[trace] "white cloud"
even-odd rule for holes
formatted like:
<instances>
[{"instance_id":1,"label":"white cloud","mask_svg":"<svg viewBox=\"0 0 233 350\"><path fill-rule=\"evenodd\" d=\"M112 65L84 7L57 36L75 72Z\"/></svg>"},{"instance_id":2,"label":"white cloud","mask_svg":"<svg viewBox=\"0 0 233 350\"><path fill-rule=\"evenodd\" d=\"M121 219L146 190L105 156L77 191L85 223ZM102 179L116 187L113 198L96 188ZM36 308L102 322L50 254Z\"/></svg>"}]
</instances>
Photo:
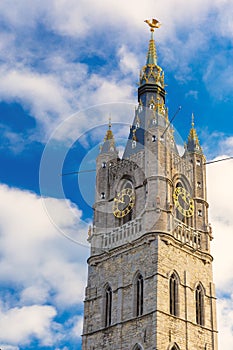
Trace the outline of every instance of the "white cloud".
<instances>
[{"instance_id":1,"label":"white cloud","mask_svg":"<svg viewBox=\"0 0 233 350\"><path fill-rule=\"evenodd\" d=\"M4 343L0 343L0 348L4 349L5 350L19 350L19 347L17 346L12 346Z\"/></svg>"},{"instance_id":2,"label":"white cloud","mask_svg":"<svg viewBox=\"0 0 233 350\"><path fill-rule=\"evenodd\" d=\"M119 58L119 66L123 73L126 74L131 74L136 78L138 78L139 74L139 69L141 68L138 61L137 57L134 53L130 52L129 51L127 47L123 45L119 50L118 52Z\"/></svg>"},{"instance_id":3,"label":"white cloud","mask_svg":"<svg viewBox=\"0 0 233 350\"><path fill-rule=\"evenodd\" d=\"M213 36L220 42L222 38L231 38L231 31L225 28L226 24L224 20L227 9L232 7L231 2L226 0L203 1L199 0L190 1L188 8L185 0L165 1L161 7L158 2L150 0L142 6L139 0L126 2L122 0L111 2L105 0L100 3L92 0L69 1L59 0L34 2L33 6L29 6L26 0L19 1L1 1L0 8L0 17L5 26L1 29L0 54L2 62L0 69L0 100L17 101L37 120L41 128L34 131L36 135L29 134L30 141L34 138L44 141L58 123L71 114L81 109L95 105L115 101L128 101L134 99L135 86L138 79L139 67L144 64L147 47L148 33L143 22L144 18L150 18L153 10L164 25L156 34L160 53L160 64L172 71L181 82L196 78L192 75L192 65L200 65L199 69L210 94L214 94L216 98L226 98L233 84L231 70L222 53L218 53L219 58L205 64L200 58L200 52L206 52ZM216 84L226 87L221 91L216 91L214 82L216 69L219 82L223 82L227 80L227 84ZM76 133L82 132L86 119L80 119ZM39 26L48 34L46 42L38 33ZM106 122L106 116L100 115L93 122ZM103 59L103 64L96 63L95 56ZM18 142L18 147L13 151L20 151L23 145ZM53 35L57 37L57 41L52 39ZM207 67L204 72L202 66ZM13 130L10 135L14 137Z\"/></svg>"},{"instance_id":4,"label":"white cloud","mask_svg":"<svg viewBox=\"0 0 233 350\"><path fill-rule=\"evenodd\" d=\"M12 344L25 344L29 343L30 339L33 337L40 339L43 345L52 345L54 342L53 338L54 334L51 328L51 322L56 315L56 310L51 306L46 306L35 305L31 306L18 308L13 308L6 311L0 311L0 338L2 342L9 342Z\"/></svg>"},{"instance_id":5,"label":"white cloud","mask_svg":"<svg viewBox=\"0 0 233 350\"><path fill-rule=\"evenodd\" d=\"M233 321L232 315L233 315L232 299L233 291L233 278L232 271L233 261L232 250L231 248L233 244L233 209L230 204L232 200L233 192L233 187L231 187L233 170L233 161L230 160L207 165L207 180L208 200L210 204L210 220L212 224L214 239L211 246L214 259L214 270L215 282L219 299L217 304L218 306L217 314L218 318L219 338L219 349L230 350L233 342L233 333L232 329ZM219 153L224 150L233 153L232 138L221 138L220 142L216 146L216 151L219 155L216 159L222 159L226 153Z\"/></svg>"},{"instance_id":6,"label":"white cloud","mask_svg":"<svg viewBox=\"0 0 233 350\"><path fill-rule=\"evenodd\" d=\"M156 32L163 58L163 62L169 69L173 70L181 81L189 77L193 79L191 72L190 64L198 61L200 50L205 50L211 35L216 35L215 28L216 18L223 18L230 1L209 0L204 3L200 0L190 1L187 9L187 3L183 0L165 1L161 7L157 2L150 1L142 7L140 1L130 1L126 3L122 0L116 2L102 1L101 6L98 2L91 0L78 2L73 0L68 2L63 0L49 2L45 1L36 2L30 7L26 0L18 1L1 1L0 7L1 19L6 26L1 35L1 49L2 66L0 70L0 98L9 101L18 101L30 112L43 127L43 132L37 132L37 138L42 139L48 135L54 127L56 121L61 120L70 114L88 106L114 101L131 100L135 91L132 87L138 79L138 67L144 63L146 52L142 52L142 37L145 44L148 37L143 20L150 17L153 10L164 25L163 29ZM92 72L92 64L89 72L86 64L80 62L86 57L92 57L92 53L105 58L105 64L98 71ZM60 35L60 47L51 40L45 42L38 37L37 30L39 25L51 34ZM206 74L206 83L210 88L213 84L207 73L212 71L210 64ZM219 72L223 71L222 81L230 72L226 72L222 63L219 67ZM120 58L119 66L112 59L117 53ZM229 33L225 30L221 35L229 37ZM210 15L213 11L217 12L216 17ZM177 52L182 56L182 60L178 59ZM104 34L105 40L101 39L101 46L99 40ZM101 116L99 121L103 122L105 117ZM85 123L81 119L80 128ZM122 29L126 28L127 36ZM224 25L219 21L218 26ZM200 5L202 9L200 14Z\"/></svg>"},{"instance_id":7,"label":"white cloud","mask_svg":"<svg viewBox=\"0 0 233 350\"><path fill-rule=\"evenodd\" d=\"M233 310L232 305L233 301L232 298L228 299L224 298L226 299L219 299L218 302L218 327L220 331L219 336L219 349L230 350L233 343L233 332L232 328L233 322Z\"/></svg>"},{"instance_id":8,"label":"white cloud","mask_svg":"<svg viewBox=\"0 0 233 350\"><path fill-rule=\"evenodd\" d=\"M4 185L0 185L0 230L1 234L0 241L1 268L0 274L2 310L0 314L0 342L10 345L17 345L29 342L32 337L38 339L42 344L53 345L59 336L64 337L63 326L54 324L55 315L69 309L76 304L77 311L82 304L84 289L86 282L86 258L88 254L88 250L62 236L51 222L43 206L43 199L32 193L14 188L10 188ZM44 203L49 202L57 214L53 218L57 226L68 235L73 227L77 228L81 236L87 236L87 224L81 220L81 212L72 204L72 211L67 201L47 198ZM6 285L10 285L14 292L6 290Z\"/></svg>"}]
</instances>

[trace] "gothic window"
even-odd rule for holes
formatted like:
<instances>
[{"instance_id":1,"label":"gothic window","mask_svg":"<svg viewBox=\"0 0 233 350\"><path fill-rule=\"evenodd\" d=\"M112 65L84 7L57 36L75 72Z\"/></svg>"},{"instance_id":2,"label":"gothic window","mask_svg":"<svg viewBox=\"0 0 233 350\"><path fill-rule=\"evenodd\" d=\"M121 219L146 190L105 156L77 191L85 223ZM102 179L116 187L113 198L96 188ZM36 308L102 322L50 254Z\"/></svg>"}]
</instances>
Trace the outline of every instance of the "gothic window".
<instances>
[{"instance_id":1,"label":"gothic window","mask_svg":"<svg viewBox=\"0 0 233 350\"><path fill-rule=\"evenodd\" d=\"M154 104L152 103L150 103L149 107L152 111L154 108Z\"/></svg>"},{"instance_id":2,"label":"gothic window","mask_svg":"<svg viewBox=\"0 0 233 350\"><path fill-rule=\"evenodd\" d=\"M143 277L139 272L136 277L134 281L134 312L136 317L141 316L143 313L143 300L144 284Z\"/></svg>"},{"instance_id":3,"label":"gothic window","mask_svg":"<svg viewBox=\"0 0 233 350\"><path fill-rule=\"evenodd\" d=\"M179 350L179 348L176 344L172 346L171 350Z\"/></svg>"},{"instance_id":4,"label":"gothic window","mask_svg":"<svg viewBox=\"0 0 233 350\"><path fill-rule=\"evenodd\" d=\"M179 284L177 275L174 273L173 273L170 278L169 283L169 290L170 314L176 316L178 316L178 284Z\"/></svg>"},{"instance_id":5,"label":"gothic window","mask_svg":"<svg viewBox=\"0 0 233 350\"><path fill-rule=\"evenodd\" d=\"M155 135L152 135L152 142L156 142L156 138L157 139Z\"/></svg>"},{"instance_id":6,"label":"gothic window","mask_svg":"<svg viewBox=\"0 0 233 350\"><path fill-rule=\"evenodd\" d=\"M199 283L198 286L196 288L195 293L196 311L196 323L203 326L204 324L204 292L202 287Z\"/></svg>"},{"instance_id":7,"label":"gothic window","mask_svg":"<svg viewBox=\"0 0 233 350\"><path fill-rule=\"evenodd\" d=\"M143 350L143 348L138 344L136 344L133 348L133 350Z\"/></svg>"},{"instance_id":8,"label":"gothic window","mask_svg":"<svg viewBox=\"0 0 233 350\"><path fill-rule=\"evenodd\" d=\"M105 327L109 327L111 325L112 311L112 290L110 286L108 285L105 290L105 311Z\"/></svg>"}]
</instances>

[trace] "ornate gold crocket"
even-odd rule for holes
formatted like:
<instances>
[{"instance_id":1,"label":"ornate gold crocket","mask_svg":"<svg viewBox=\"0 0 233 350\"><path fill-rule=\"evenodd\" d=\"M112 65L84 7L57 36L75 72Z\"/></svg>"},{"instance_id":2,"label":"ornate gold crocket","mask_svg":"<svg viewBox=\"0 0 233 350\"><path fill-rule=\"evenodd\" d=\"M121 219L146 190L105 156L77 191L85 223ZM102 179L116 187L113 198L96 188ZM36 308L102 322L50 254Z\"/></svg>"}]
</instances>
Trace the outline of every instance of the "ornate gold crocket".
<instances>
[{"instance_id":1,"label":"ornate gold crocket","mask_svg":"<svg viewBox=\"0 0 233 350\"><path fill-rule=\"evenodd\" d=\"M113 208L112 207L113 213L117 218L121 218L125 216L131 211L135 204L135 194L132 188L125 188L120 191L114 199Z\"/></svg>"},{"instance_id":2,"label":"ornate gold crocket","mask_svg":"<svg viewBox=\"0 0 233 350\"><path fill-rule=\"evenodd\" d=\"M174 190L173 197L175 206L176 206L180 213L186 217L190 217L193 216L194 212L194 201L191 197L190 193L185 189L182 187L178 187Z\"/></svg>"}]
</instances>

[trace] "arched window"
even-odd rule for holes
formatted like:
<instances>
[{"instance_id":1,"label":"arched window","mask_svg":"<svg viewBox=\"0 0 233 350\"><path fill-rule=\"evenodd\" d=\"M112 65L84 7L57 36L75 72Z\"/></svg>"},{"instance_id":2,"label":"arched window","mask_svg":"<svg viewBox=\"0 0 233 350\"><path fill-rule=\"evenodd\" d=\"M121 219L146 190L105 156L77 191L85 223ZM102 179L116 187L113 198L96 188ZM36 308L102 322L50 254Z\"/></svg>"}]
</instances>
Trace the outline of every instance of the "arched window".
<instances>
[{"instance_id":1,"label":"arched window","mask_svg":"<svg viewBox=\"0 0 233 350\"><path fill-rule=\"evenodd\" d=\"M174 344L171 349L172 350L180 350L177 344Z\"/></svg>"},{"instance_id":2,"label":"arched window","mask_svg":"<svg viewBox=\"0 0 233 350\"><path fill-rule=\"evenodd\" d=\"M141 316L143 313L143 295L144 283L143 278L141 274L138 274L137 278L136 279L136 299L135 297L136 305L136 316Z\"/></svg>"},{"instance_id":3,"label":"arched window","mask_svg":"<svg viewBox=\"0 0 233 350\"><path fill-rule=\"evenodd\" d=\"M142 345L137 344L133 347L133 350L142 350L144 349L140 346Z\"/></svg>"},{"instance_id":4,"label":"arched window","mask_svg":"<svg viewBox=\"0 0 233 350\"><path fill-rule=\"evenodd\" d=\"M169 283L169 288L170 314L176 316L178 316L178 285L179 283L177 275L174 273L173 273L170 278Z\"/></svg>"},{"instance_id":5,"label":"arched window","mask_svg":"<svg viewBox=\"0 0 233 350\"><path fill-rule=\"evenodd\" d=\"M112 311L112 290L110 286L108 285L105 290L105 311L105 327L109 327L111 325Z\"/></svg>"},{"instance_id":6,"label":"arched window","mask_svg":"<svg viewBox=\"0 0 233 350\"><path fill-rule=\"evenodd\" d=\"M204 292L202 287L199 283L198 286L196 288L195 293L196 311L196 323L200 325L204 326Z\"/></svg>"}]
</instances>

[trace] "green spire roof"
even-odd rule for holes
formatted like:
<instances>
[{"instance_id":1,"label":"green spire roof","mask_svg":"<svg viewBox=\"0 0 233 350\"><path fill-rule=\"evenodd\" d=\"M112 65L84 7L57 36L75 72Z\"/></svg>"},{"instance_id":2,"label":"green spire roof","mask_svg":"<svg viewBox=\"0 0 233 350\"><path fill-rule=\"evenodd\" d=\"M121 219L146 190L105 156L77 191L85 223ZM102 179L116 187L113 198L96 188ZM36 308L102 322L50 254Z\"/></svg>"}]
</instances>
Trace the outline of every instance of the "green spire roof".
<instances>
[{"instance_id":1,"label":"green spire roof","mask_svg":"<svg viewBox=\"0 0 233 350\"><path fill-rule=\"evenodd\" d=\"M147 56L147 60L146 65L157 65L157 55L155 43L153 33L154 33L152 30L151 34L151 38L149 42L149 47Z\"/></svg>"}]
</instances>

